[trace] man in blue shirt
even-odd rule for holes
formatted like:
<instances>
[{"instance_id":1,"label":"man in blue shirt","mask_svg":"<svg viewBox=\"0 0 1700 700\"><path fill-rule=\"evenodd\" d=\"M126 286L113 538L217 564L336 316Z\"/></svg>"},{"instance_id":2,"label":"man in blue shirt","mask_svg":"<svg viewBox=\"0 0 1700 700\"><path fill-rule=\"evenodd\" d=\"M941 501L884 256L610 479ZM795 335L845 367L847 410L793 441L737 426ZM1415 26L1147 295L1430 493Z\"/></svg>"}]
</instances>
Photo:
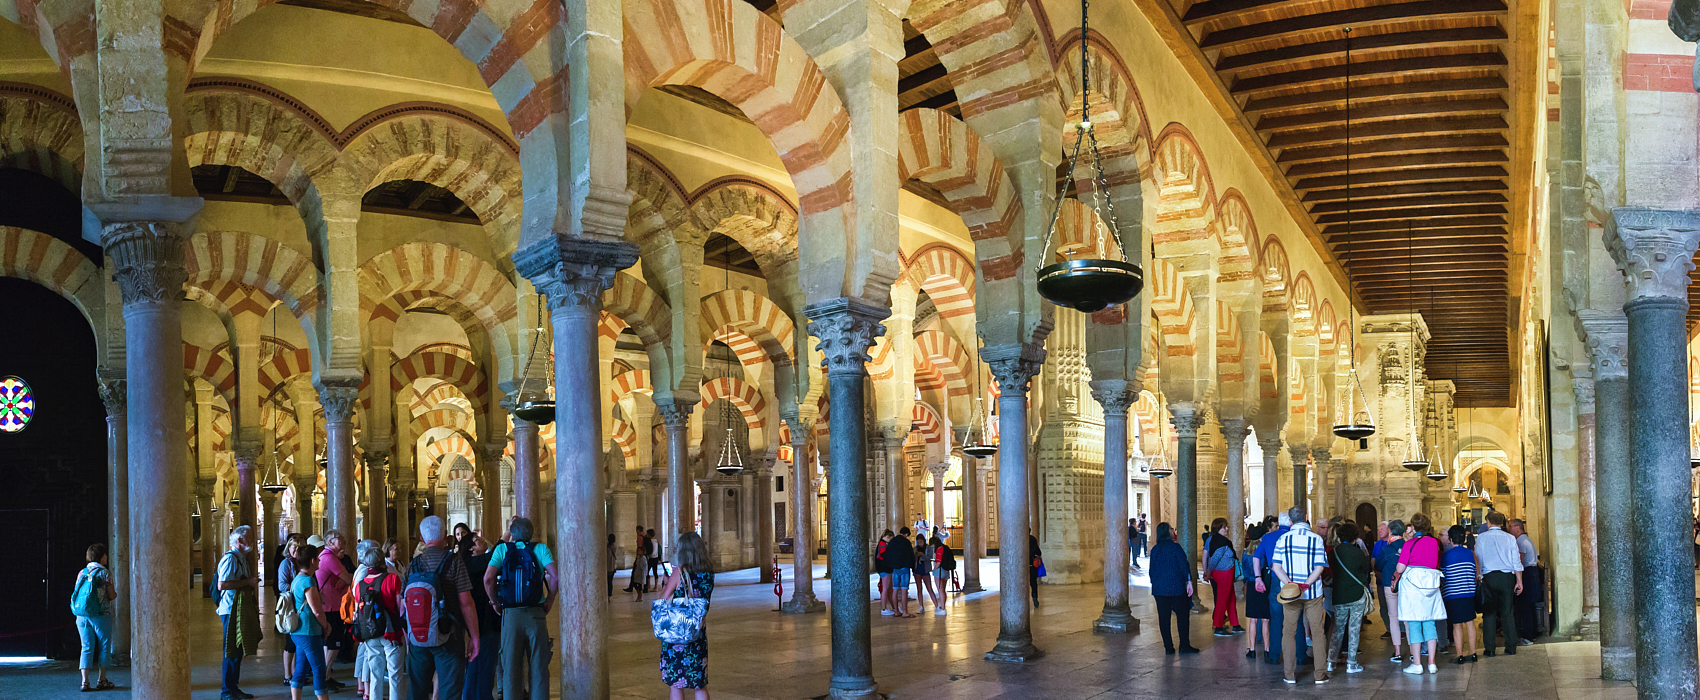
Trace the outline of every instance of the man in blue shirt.
<instances>
[{"instance_id":1,"label":"man in blue shirt","mask_svg":"<svg viewBox=\"0 0 1700 700\"><path fill-rule=\"evenodd\" d=\"M1396 591L1390 588L1404 543L1405 525L1400 519L1394 519L1387 522L1388 536L1386 541L1378 546L1374 556L1379 589L1384 605L1382 605L1384 623L1393 642L1394 654L1390 661L1399 662L1402 657L1397 653L1402 642L1402 630L1398 616Z\"/></svg>"},{"instance_id":2,"label":"man in blue shirt","mask_svg":"<svg viewBox=\"0 0 1700 700\"><path fill-rule=\"evenodd\" d=\"M1266 663L1273 665L1281 662L1284 615L1283 606L1277 599L1280 585L1271 568L1274 555L1275 545L1282 535L1290 530L1292 522L1288 511L1282 511L1278 516L1277 527L1262 538L1254 558L1254 566L1260 574L1256 586L1258 593L1267 595L1270 600L1270 642ZM1295 659L1303 660L1308 653L1303 627L1299 624L1294 639Z\"/></svg>"}]
</instances>

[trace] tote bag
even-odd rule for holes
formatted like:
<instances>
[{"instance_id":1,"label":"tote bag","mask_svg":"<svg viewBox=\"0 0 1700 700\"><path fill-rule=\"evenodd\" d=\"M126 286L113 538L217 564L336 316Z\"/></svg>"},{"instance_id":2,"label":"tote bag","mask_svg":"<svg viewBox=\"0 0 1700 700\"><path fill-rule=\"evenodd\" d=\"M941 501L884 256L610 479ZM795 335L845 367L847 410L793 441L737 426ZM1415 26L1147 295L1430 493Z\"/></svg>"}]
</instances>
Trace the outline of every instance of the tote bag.
<instances>
[{"instance_id":1,"label":"tote bag","mask_svg":"<svg viewBox=\"0 0 1700 700\"><path fill-rule=\"evenodd\" d=\"M692 575L689 571L680 571L685 583L686 597L670 597L652 602L651 616L654 635L665 644L686 644L701 638L708 605L708 599L696 597L691 583Z\"/></svg>"},{"instance_id":2,"label":"tote bag","mask_svg":"<svg viewBox=\"0 0 1700 700\"><path fill-rule=\"evenodd\" d=\"M1398 618L1402 621L1414 621L1445 620L1447 616L1440 592L1442 574L1437 570L1425 567L1407 567L1399 580L1398 601Z\"/></svg>"}]
</instances>

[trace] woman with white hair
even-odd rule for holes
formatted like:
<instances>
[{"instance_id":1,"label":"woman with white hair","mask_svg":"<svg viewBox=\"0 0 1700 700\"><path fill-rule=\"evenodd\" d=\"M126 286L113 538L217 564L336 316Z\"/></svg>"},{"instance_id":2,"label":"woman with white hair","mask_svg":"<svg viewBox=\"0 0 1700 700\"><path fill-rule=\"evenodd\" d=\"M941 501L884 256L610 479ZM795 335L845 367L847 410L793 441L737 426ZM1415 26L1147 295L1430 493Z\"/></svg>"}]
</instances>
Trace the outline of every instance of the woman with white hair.
<instances>
[{"instance_id":1,"label":"woman with white hair","mask_svg":"<svg viewBox=\"0 0 1700 700\"><path fill-rule=\"evenodd\" d=\"M404 693L402 657L403 653L400 619L402 607L401 597L406 584L400 576L389 570L384 557L385 549L373 540L363 540L360 552L361 576L357 577L353 596L356 601L357 617L366 614L365 606L374 606L374 617L384 622L384 634L361 642L360 658L364 659L362 682L367 700L382 700L386 697L384 690L387 684L389 700L400 700Z\"/></svg>"}]
</instances>

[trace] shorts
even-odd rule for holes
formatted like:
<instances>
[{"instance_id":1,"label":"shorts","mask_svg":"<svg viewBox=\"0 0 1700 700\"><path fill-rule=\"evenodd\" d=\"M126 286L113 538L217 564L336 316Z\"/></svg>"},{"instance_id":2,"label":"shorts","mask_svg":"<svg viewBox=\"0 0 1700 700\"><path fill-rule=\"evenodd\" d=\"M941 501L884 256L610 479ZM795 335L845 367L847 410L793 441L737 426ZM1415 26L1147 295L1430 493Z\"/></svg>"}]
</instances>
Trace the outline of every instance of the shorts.
<instances>
[{"instance_id":1,"label":"shorts","mask_svg":"<svg viewBox=\"0 0 1700 700\"><path fill-rule=\"evenodd\" d=\"M940 568L935 568L932 573L933 576L940 579L944 579L949 578L950 572L947 570Z\"/></svg>"},{"instance_id":2,"label":"shorts","mask_svg":"<svg viewBox=\"0 0 1700 700\"><path fill-rule=\"evenodd\" d=\"M1447 614L1447 622L1454 625L1468 623L1473 621L1477 618L1476 601L1474 595L1462 597L1447 598L1443 600Z\"/></svg>"},{"instance_id":3,"label":"shorts","mask_svg":"<svg viewBox=\"0 0 1700 700\"><path fill-rule=\"evenodd\" d=\"M910 585L911 579L911 569L904 568L896 570L889 575L892 577L892 586L899 588L906 588Z\"/></svg>"},{"instance_id":4,"label":"shorts","mask_svg":"<svg viewBox=\"0 0 1700 700\"><path fill-rule=\"evenodd\" d=\"M1406 621L1402 623L1406 625L1406 643L1414 645L1437 640L1437 631L1435 621L1430 620L1422 621Z\"/></svg>"}]
</instances>

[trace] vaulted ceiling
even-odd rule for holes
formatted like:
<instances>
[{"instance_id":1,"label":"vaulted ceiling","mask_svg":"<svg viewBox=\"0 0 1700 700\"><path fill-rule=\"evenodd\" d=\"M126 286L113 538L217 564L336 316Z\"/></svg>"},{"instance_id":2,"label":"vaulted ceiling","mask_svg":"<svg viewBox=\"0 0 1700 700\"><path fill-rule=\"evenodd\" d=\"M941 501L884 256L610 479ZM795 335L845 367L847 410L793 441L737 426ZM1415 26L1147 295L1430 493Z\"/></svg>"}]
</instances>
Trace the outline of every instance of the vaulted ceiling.
<instances>
[{"instance_id":1,"label":"vaulted ceiling","mask_svg":"<svg viewBox=\"0 0 1700 700\"><path fill-rule=\"evenodd\" d=\"M1523 157L1512 128L1510 13L1504 0L1170 0L1166 18L1214 74L1213 88L1225 94L1273 162L1276 176L1284 179L1368 314L1420 311L1431 329L1426 365L1429 376L1456 381L1459 405L1508 405L1512 394L1515 255L1514 162Z\"/></svg>"}]
</instances>

